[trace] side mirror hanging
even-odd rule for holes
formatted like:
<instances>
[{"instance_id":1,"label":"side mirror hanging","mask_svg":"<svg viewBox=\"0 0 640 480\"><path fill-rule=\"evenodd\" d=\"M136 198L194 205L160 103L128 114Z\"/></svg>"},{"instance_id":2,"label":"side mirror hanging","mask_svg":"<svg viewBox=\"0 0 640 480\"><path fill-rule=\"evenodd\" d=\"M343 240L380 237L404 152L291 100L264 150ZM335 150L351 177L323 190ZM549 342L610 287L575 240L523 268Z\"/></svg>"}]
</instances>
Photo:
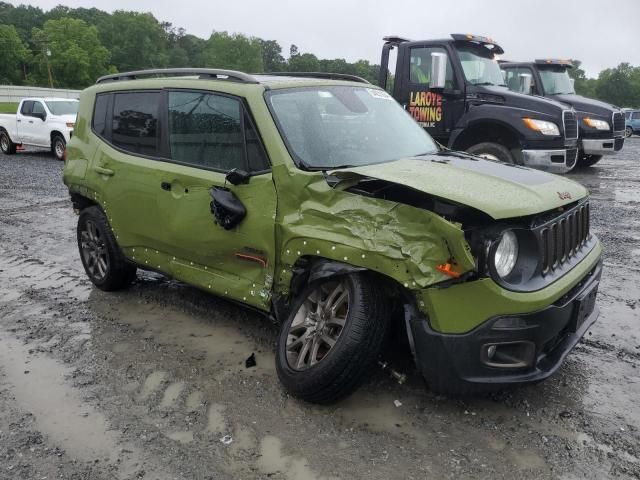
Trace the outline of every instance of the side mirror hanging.
<instances>
[{"instance_id":1,"label":"side mirror hanging","mask_svg":"<svg viewBox=\"0 0 640 480\"><path fill-rule=\"evenodd\" d=\"M519 87L520 93L529 94L531 93L532 76L533 75L525 73L521 73L523 74L519 74Z\"/></svg>"},{"instance_id":2,"label":"side mirror hanging","mask_svg":"<svg viewBox=\"0 0 640 480\"><path fill-rule=\"evenodd\" d=\"M445 88L446 77L447 61L447 56L445 53L433 52L431 55L431 75L429 87L431 89L439 89L441 90Z\"/></svg>"}]
</instances>

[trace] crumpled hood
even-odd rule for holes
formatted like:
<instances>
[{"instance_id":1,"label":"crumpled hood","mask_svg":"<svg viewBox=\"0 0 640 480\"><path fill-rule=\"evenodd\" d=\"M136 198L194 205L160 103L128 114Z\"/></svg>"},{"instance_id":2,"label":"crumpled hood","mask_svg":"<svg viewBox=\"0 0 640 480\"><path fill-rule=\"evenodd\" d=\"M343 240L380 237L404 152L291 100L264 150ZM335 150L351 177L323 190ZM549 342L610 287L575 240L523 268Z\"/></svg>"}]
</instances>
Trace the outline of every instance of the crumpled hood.
<instances>
[{"instance_id":1,"label":"crumpled hood","mask_svg":"<svg viewBox=\"0 0 640 480\"><path fill-rule=\"evenodd\" d=\"M335 170L330 173L340 179L374 178L404 185L437 197L475 208L496 219L520 217L539 213L569 204L587 196L589 191L580 184L560 176L519 166L508 165L475 157L447 153L405 159L373 165Z\"/></svg>"}]
</instances>

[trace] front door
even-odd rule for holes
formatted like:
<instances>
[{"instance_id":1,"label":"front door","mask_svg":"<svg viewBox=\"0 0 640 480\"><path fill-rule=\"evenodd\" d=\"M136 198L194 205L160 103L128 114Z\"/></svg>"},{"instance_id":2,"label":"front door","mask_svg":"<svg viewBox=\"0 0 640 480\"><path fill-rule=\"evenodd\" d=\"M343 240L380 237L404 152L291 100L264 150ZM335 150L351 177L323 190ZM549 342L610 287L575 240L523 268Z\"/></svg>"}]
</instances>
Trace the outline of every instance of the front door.
<instances>
[{"instance_id":1,"label":"front door","mask_svg":"<svg viewBox=\"0 0 640 480\"><path fill-rule=\"evenodd\" d=\"M464 97L456 81L449 54L443 46L413 46L402 51L403 59L397 63L402 72L396 72L400 83L398 91L397 99L419 124L424 128L437 140L446 145L451 132L454 128L464 109ZM445 88L436 90L430 88L432 56L435 53L447 55L447 63Z\"/></svg>"}]
</instances>

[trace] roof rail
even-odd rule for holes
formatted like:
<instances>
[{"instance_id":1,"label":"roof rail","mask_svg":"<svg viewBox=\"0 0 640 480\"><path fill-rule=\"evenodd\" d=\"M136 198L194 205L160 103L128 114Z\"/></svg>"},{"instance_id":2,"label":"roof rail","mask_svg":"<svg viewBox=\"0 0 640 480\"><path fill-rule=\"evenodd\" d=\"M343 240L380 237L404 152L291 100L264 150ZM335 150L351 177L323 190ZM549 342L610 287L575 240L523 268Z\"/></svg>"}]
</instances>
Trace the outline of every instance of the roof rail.
<instances>
[{"instance_id":1,"label":"roof rail","mask_svg":"<svg viewBox=\"0 0 640 480\"><path fill-rule=\"evenodd\" d=\"M183 76L198 75L200 79L226 79L224 80L246 83L259 83L254 77L246 73L232 70L201 68L170 68L168 69L153 69L125 72L103 76L97 79L96 84L117 81L138 79L142 77L159 76Z\"/></svg>"},{"instance_id":2,"label":"roof rail","mask_svg":"<svg viewBox=\"0 0 640 480\"><path fill-rule=\"evenodd\" d=\"M369 81L361 77L355 75L338 73L324 72L272 72L259 75L263 75L281 76L292 77L315 78L325 79L340 80L352 81L362 83L370 84Z\"/></svg>"}]
</instances>

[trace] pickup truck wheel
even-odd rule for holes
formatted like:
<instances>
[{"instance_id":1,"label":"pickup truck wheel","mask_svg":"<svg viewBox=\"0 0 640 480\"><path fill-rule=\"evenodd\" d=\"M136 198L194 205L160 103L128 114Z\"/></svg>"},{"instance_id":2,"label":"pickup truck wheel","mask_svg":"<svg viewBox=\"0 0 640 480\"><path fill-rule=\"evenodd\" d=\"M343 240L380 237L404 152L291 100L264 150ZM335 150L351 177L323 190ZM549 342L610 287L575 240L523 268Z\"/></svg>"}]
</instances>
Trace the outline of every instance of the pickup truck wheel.
<instances>
[{"instance_id":1,"label":"pickup truck wheel","mask_svg":"<svg viewBox=\"0 0 640 480\"><path fill-rule=\"evenodd\" d=\"M0 131L0 149L4 154L9 155L16 153L16 144L13 143L10 138L6 131Z\"/></svg>"},{"instance_id":2,"label":"pickup truck wheel","mask_svg":"<svg viewBox=\"0 0 640 480\"><path fill-rule=\"evenodd\" d=\"M290 316L281 327L276 357L276 367L280 381L291 395L312 403L329 404L349 395L361 385L373 369L383 344L387 329L388 317L385 297L379 286L365 273L356 273L322 280L310 284L295 301Z\"/></svg>"},{"instance_id":3,"label":"pickup truck wheel","mask_svg":"<svg viewBox=\"0 0 640 480\"><path fill-rule=\"evenodd\" d=\"M467 149L467 152L474 155L491 160L498 161L509 164L515 164L517 163L514 157L507 148L499 144L491 142L484 142L472 146Z\"/></svg>"},{"instance_id":4,"label":"pickup truck wheel","mask_svg":"<svg viewBox=\"0 0 640 480\"><path fill-rule=\"evenodd\" d=\"M134 280L136 273L136 267L127 261L119 247L104 214L98 207L93 206L83 210L80 214L77 227L77 240L81 258L86 274L95 286L106 291L112 291L126 288Z\"/></svg>"},{"instance_id":5,"label":"pickup truck wheel","mask_svg":"<svg viewBox=\"0 0 640 480\"><path fill-rule=\"evenodd\" d=\"M628 138L632 136L633 135L633 131L631 127L627 126L625 129L625 136Z\"/></svg>"},{"instance_id":6,"label":"pickup truck wheel","mask_svg":"<svg viewBox=\"0 0 640 480\"><path fill-rule=\"evenodd\" d=\"M602 159L602 155L589 155L585 154L580 157L580 158L577 164L578 168L585 168L590 167L594 165Z\"/></svg>"},{"instance_id":7,"label":"pickup truck wheel","mask_svg":"<svg viewBox=\"0 0 640 480\"><path fill-rule=\"evenodd\" d=\"M65 138L57 134L52 137L51 149L54 156L59 160L63 160L66 146Z\"/></svg>"}]
</instances>

